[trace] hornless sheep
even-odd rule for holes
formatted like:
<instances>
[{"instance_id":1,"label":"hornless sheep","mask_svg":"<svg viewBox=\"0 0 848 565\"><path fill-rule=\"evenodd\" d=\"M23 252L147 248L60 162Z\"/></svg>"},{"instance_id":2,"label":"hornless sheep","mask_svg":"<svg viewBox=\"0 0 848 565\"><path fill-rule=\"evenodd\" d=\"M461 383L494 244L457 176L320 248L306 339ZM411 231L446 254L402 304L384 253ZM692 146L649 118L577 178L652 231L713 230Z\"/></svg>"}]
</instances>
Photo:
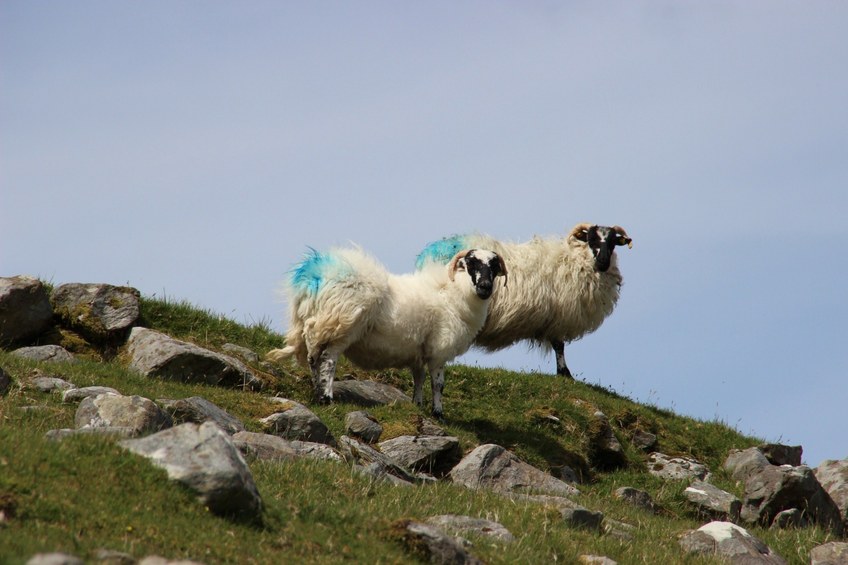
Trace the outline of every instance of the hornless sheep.
<instances>
[{"instance_id":1,"label":"hornless sheep","mask_svg":"<svg viewBox=\"0 0 848 565\"><path fill-rule=\"evenodd\" d=\"M429 244L418 256L416 266L420 269L433 262L443 263L458 249L469 247L483 247L497 252L510 267L511 288L499 291L492 300L485 325L475 340L476 345L492 352L526 339L533 345L542 347L549 343L555 352L557 375L573 378L565 362L564 345L596 330L613 310L618 299L622 278L618 268L615 247L625 245L632 247L632 240L620 226L608 227L582 223L575 226L566 238L536 238L524 243L501 242L483 234L458 235Z\"/></svg>"},{"instance_id":2,"label":"hornless sheep","mask_svg":"<svg viewBox=\"0 0 848 565\"><path fill-rule=\"evenodd\" d=\"M494 252L478 249L454 252L447 266L432 264L413 274L401 275L389 274L378 262L357 247L321 253L313 250L290 272L287 288L290 312L290 326L286 336L286 348L269 351L268 358L275 362L295 355L301 365L311 369L316 402L331 402L337 358L342 354L362 368L373 369L411 367L414 380L413 402L421 406L426 367L430 373L433 401L433 415L441 419L445 364L469 348L485 320L496 277L507 275L503 260Z\"/></svg>"}]
</instances>

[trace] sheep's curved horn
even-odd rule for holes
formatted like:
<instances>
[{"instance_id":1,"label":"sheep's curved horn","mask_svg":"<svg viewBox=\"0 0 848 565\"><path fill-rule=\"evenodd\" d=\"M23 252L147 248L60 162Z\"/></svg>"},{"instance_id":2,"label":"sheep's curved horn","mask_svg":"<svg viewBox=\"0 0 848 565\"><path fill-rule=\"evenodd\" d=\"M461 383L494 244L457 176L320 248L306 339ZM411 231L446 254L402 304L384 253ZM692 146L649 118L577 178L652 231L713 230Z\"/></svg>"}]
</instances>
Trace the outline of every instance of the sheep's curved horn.
<instances>
[{"instance_id":1,"label":"sheep's curved horn","mask_svg":"<svg viewBox=\"0 0 848 565\"><path fill-rule=\"evenodd\" d=\"M578 240L583 241L587 241L587 231L591 228L593 224L589 223L579 223L573 227L569 234L571 236Z\"/></svg>"},{"instance_id":2,"label":"sheep's curved horn","mask_svg":"<svg viewBox=\"0 0 848 565\"><path fill-rule=\"evenodd\" d=\"M448 268L449 278L452 283L454 280L454 273L456 272L459 261L464 258L469 251L470 250L462 250L455 254L449 263Z\"/></svg>"},{"instance_id":3,"label":"sheep's curved horn","mask_svg":"<svg viewBox=\"0 0 848 565\"><path fill-rule=\"evenodd\" d=\"M627 244L628 248L632 249L633 245L632 239L628 235L625 229L617 225L612 227L619 235L624 237L624 243L620 244L622 245L625 243Z\"/></svg>"}]
</instances>

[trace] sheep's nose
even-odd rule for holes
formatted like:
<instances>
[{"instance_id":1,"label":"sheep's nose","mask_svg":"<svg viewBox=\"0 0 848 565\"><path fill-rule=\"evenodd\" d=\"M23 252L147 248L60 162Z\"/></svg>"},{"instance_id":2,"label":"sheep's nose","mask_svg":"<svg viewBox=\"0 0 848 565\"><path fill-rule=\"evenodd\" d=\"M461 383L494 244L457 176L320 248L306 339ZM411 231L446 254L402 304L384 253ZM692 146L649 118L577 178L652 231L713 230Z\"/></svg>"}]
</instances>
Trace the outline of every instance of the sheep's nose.
<instances>
[{"instance_id":1,"label":"sheep's nose","mask_svg":"<svg viewBox=\"0 0 848 565\"><path fill-rule=\"evenodd\" d=\"M491 280L480 280L476 286L476 292L479 298L486 299L490 297L493 289L493 285Z\"/></svg>"}]
</instances>

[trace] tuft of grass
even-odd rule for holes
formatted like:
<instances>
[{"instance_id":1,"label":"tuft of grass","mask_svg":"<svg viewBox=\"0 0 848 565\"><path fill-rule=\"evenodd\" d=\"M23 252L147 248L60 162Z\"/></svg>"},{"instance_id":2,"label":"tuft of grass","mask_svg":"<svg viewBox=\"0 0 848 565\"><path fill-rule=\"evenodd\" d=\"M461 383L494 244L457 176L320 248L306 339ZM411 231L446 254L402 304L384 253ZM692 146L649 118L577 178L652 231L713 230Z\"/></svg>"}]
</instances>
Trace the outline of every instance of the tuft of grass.
<instances>
[{"instance_id":1,"label":"tuft of grass","mask_svg":"<svg viewBox=\"0 0 848 565\"><path fill-rule=\"evenodd\" d=\"M745 448L761 442L718 422L705 422L637 403L604 387L549 376L451 365L446 376L444 430L458 437L464 452L486 442L502 445L533 465L556 475L567 465L586 477L577 503L635 527L630 541L566 526L557 510L517 501L486 491L473 491L445 482L411 488L388 487L358 474L347 464L317 461L251 462L251 470L265 506L261 525L240 524L211 514L185 489L167 480L165 472L117 446L113 439L86 435L52 443L43 436L50 429L72 427L76 406L62 403L60 397L14 386L0 401L0 513L0 562L21 564L38 551L64 551L91 561L101 547L140 557L151 554L216 563L265 563L283 561L310 563L408 563L414 560L397 525L439 514L464 514L499 521L518 538L510 545L471 535L473 553L488 563L575 563L580 554L606 555L622 563L711 563L712 558L684 555L677 542L678 535L704 524L683 499L684 483L662 481L644 472L645 455L631 447L628 436L638 427L658 435L660 452L694 457L711 467L716 485L741 497L741 488L720 469L729 448ZM202 396L241 419L250 431L262 431L259 419L280 409L266 398L278 394L309 405L312 382L307 372L293 365L252 367L268 377L269 388L261 393L146 378L128 369L125 354L102 361L92 355L75 364L42 365L0 352L0 364L19 384L36 369L83 386L99 384L152 399ZM284 341L264 323L247 327L184 302L143 298L142 325L217 351L225 342L246 346L261 355ZM590 446L595 410L605 412L627 454L627 468L609 472L592 468ZM810 548L829 539L820 529L773 531L752 526L750 530L793 564L807 562ZM409 403L367 408L384 427L383 439L415 433L418 420L428 414ZM387 382L411 395L412 377L406 370L366 372L342 360L338 375ZM660 509L656 514L637 509L613 498L615 489L627 485L649 491ZM363 407L340 403L311 407L337 437L344 433L344 415Z\"/></svg>"}]
</instances>

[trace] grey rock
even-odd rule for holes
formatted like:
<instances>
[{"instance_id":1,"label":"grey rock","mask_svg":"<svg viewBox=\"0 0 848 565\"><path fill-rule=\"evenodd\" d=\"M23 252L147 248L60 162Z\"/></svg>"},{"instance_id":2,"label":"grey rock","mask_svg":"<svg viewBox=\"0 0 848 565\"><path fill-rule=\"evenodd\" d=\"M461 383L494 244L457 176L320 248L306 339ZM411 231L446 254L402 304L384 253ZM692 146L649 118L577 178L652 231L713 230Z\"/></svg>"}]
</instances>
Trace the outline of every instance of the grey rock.
<instances>
[{"instance_id":1,"label":"grey rock","mask_svg":"<svg viewBox=\"0 0 848 565\"><path fill-rule=\"evenodd\" d=\"M417 416L416 429L418 435L435 436L446 436L449 434L436 423L430 419L419 415Z\"/></svg>"},{"instance_id":2,"label":"grey rock","mask_svg":"<svg viewBox=\"0 0 848 565\"><path fill-rule=\"evenodd\" d=\"M326 460L342 461L342 457L337 451L325 444L318 443L287 440L275 435L244 431L233 434L233 442L245 456L251 459L268 460L291 460L299 458L308 458Z\"/></svg>"},{"instance_id":3,"label":"grey rock","mask_svg":"<svg viewBox=\"0 0 848 565\"><path fill-rule=\"evenodd\" d=\"M35 361L42 362L58 363L62 362L69 363L76 361L75 357L63 347L56 345L43 345L41 346L32 346L19 348L12 351L12 354L18 357Z\"/></svg>"},{"instance_id":4,"label":"grey rock","mask_svg":"<svg viewBox=\"0 0 848 565\"><path fill-rule=\"evenodd\" d=\"M370 478L373 482L393 486L412 487L414 484L388 472L387 468L378 462L373 462L362 465L358 464L354 464L352 468L353 472L359 475Z\"/></svg>"},{"instance_id":5,"label":"grey rock","mask_svg":"<svg viewBox=\"0 0 848 565\"><path fill-rule=\"evenodd\" d=\"M524 462L503 447L492 444L484 444L476 448L462 459L449 473L453 482L473 489L483 488L501 492L532 491L550 494L569 496L579 494L578 489Z\"/></svg>"},{"instance_id":6,"label":"grey rock","mask_svg":"<svg viewBox=\"0 0 848 565\"><path fill-rule=\"evenodd\" d=\"M420 522L410 521L405 526L405 540L408 547L413 548L418 552L423 553L426 559L431 563L447 565L483 565L482 561L467 551L459 542L436 527L432 525Z\"/></svg>"},{"instance_id":7,"label":"grey rock","mask_svg":"<svg viewBox=\"0 0 848 565\"><path fill-rule=\"evenodd\" d=\"M249 390L260 390L263 384L244 363L234 358L211 351L190 343L177 340L159 332L136 326L131 332L128 341L128 351L131 357L130 367L146 376L190 383L202 383Z\"/></svg>"},{"instance_id":8,"label":"grey rock","mask_svg":"<svg viewBox=\"0 0 848 565\"><path fill-rule=\"evenodd\" d=\"M648 470L650 474L668 480L687 480L696 479L703 480L709 475L709 469L701 463L693 459L682 457L670 457L658 452L654 452L649 455L648 462Z\"/></svg>"},{"instance_id":9,"label":"grey rock","mask_svg":"<svg viewBox=\"0 0 848 565\"><path fill-rule=\"evenodd\" d=\"M737 481L745 481L751 475L757 472L764 467L771 464L760 449L756 447L752 447L744 450L731 450L723 466L725 470L729 472L732 478Z\"/></svg>"},{"instance_id":10,"label":"grey rock","mask_svg":"<svg viewBox=\"0 0 848 565\"><path fill-rule=\"evenodd\" d=\"M53 310L66 325L89 339L97 341L124 340L128 331L139 320L139 291L129 287L119 287L107 284L95 284L69 283L55 288L50 296Z\"/></svg>"},{"instance_id":11,"label":"grey rock","mask_svg":"<svg viewBox=\"0 0 848 565\"><path fill-rule=\"evenodd\" d=\"M334 401L354 404L366 407L384 405L388 405L399 402L411 402L411 398L396 388L387 384L371 381L343 380L345 381L335 381L333 385L333 397Z\"/></svg>"},{"instance_id":12,"label":"grey rock","mask_svg":"<svg viewBox=\"0 0 848 565\"><path fill-rule=\"evenodd\" d=\"M622 500L636 507L652 512L656 512L656 506L651 496L648 492L631 487L619 487L614 493L614 497L620 500Z\"/></svg>"},{"instance_id":13,"label":"grey rock","mask_svg":"<svg viewBox=\"0 0 848 565\"><path fill-rule=\"evenodd\" d=\"M277 405L277 412L259 420L267 433L271 433L286 439L307 441L335 445L336 441L325 424L310 410L305 406L295 401L284 399L273 399Z\"/></svg>"},{"instance_id":14,"label":"grey rock","mask_svg":"<svg viewBox=\"0 0 848 565\"><path fill-rule=\"evenodd\" d=\"M605 556L601 556L584 554L579 556L577 563L581 565L617 565L618 562Z\"/></svg>"},{"instance_id":15,"label":"grey rock","mask_svg":"<svg viewBox=\"0 0 848 565\"><path fill-rule=\"evenodd\" d=\"M74 420L76 428L129 428L133 430L132 435L141 435L147 433L157 432L172 425L171 418L164 412L151 400L138 396L120 396L112 394L102 394L94 397L87 397L81 401L77 409Z\"/></svg>"},{"instance_id":16,"label":"grey rock","mask_svg":"<svg viewBox=\"0 0 848 565\"><path fill-rule=\"evenodd\" d=\"M426 472L438 476L445 476L462 458L462 452L460 448L458 438L447 436L400 436L380 443L379 447L381 451L396 461L413 470Z\"/></svg>"},{"instance_id":17,"label":"grey rock","mask_svg":"<svg viewBox=\"0 0 848 565\"><path fill-rule=\"evenodd\" d=\"M37 554L30 558L26 563L26 565L84 565L84 561L76 556L57 552L55 553L43 553Z\"/></svg>"},{"instance_id":18,"label":"grey rock","mask_svg":"<svg viewBox=\"0 0 848 565\"><path fill-rule=\"evenodd\" d=\"M684 495L697 509L700 514L714 520L735 522L739 521L742 503L737 497L706 482L695 480L684 491Z\"/></svg>"},{"instance_id":19,"label":"grey rock","mask_svg":"<svg viewBox=\"0 0 848 565\"><path fill-rule=\"evenodd\" d=\"M635 447L645 452L650 452L656 449L658 442L658 437L654 434L637 428L633 433L632 442Z\"/></svg>"},{"instance_id":20,"label":"grey rock","mask_svg":"<svg viewBox=\"0 0 848 565\"><path fill-rule=\"evenodd\" d=\"M815 474L817 479L830 496L839 509L844 523L848 524L848 459L841 460L827 460L821 463L815 470Z\"/></svg>"},{"instance_id":21,"label":"grey rock","mask_svg":"<svg viewBox=\"0 0 848 565\"><path fill-rule=\"evenodd\" d=\"M367 443L376 443L382 434L383 428L375 418L365 411L354 411L346 414L345 419L345 426L346 434L355 437Z\"/></svg>"},{"instance_id":22,"label":"grey rock","mask_svg":"<svg viewBox=\"0 0 848 565\"><path fill-rule=\"evenodd\" d=\"M743 528L729 522L714 521L684 535L679 542L682 548L689 553L698 554L716 555L725 559L732 563L742 564L757 563L781 565L787 563L784 559L775 553L766 545Z\"/></svg>"},{"instance_id":23,"label":"grey rock","mask_svg":"<svg viewBox=\"0 0 848 565\"><path fill-rule=\"evenodd\" d=\"M6 347L26 343L30 340L49 330L53 324L53 313L47 292L42 282L32 277L31 276L0 277L0 347Z\"/></svg>"},{"instance_id":24,"label":"grey rock","mask_svg":"<svg viewBox=\"0 0 848 565\"><path fill-rule=\"evenodd\" d=\"M297 440L291 440L290 444L297 454L301 457L323 460L338 461L344 460L337 450L327 444Z\"/></svg>"},{"instance_id":25,"label":"grey rock","mask_svg":"<svg viewBox=\"0 0 848 565\"><path fill-rule=\"evenodd\" d=\"M245 430L244 424L237 418L211 402L198 396L178 400L162 399L155 400L172 418L175 424L191 422L199 424L208 421L215 423L224 431L231 435Z\"/></svg>"},{"instance_id":26,"label":"grey rock","mask_svg":"<svg viewBox=\"0 0 848 565\"><path fill-rule=\"evenodd\" d=\"M373 463L380 468L380 472L384 472L408 482L418 482L419 478L407 468L395 461L387 455L375 449L371 446L348 436L342 436L339 441L340 447L345 458L366 467Z\"/></svg>"},{"instance_id":27,"label":"grey rock","mask_svg":"<svg viewBox=\"0 0 848 565\"><path fill-rule=\"evenodd\" d=\"M803 451L802 446L790 446L779 444L763 444L757 447L770 463L778 466L783 465L800 466L802 462L802 455Z\"/></svg>"},{"instance_id":28,"label":"grey rock","mask_svg":"<svg viewBox=\"0 0 848 565\"><path fill-rule=\"evenodd\" d=\"M602 529L603 533L624 542L631 542L634 538L634 533L637 529L636 526L630 524L604 517L602 524Z\"/></svg>"},{"instance_id":29,"label":"grey rock","mask_svg":"<svg viewBox=\"0 0 848 565\"><path fill-rule=\"evenodd\" d=\"M770 526L778 512L792 508L804 509L808 518L836 536L841 536L845 528L839 509L817 480L812 470L806 466L779 466L768 465L749 477L745 484L745 498L741 514L743 519L750 522L756 522L766 527Z\"/></svg>"},{"instance_id":30,"label":"grey rock","mask_svg":"<svg viewBox=\"0 0 848 565\"><path fill-rule=\"evenodd\" d=\"M249 460L255 459L268 461L281 460L293 460L298 458L298 454L291 446L289 441L275 435L245 431L241 431L232 435L232 439L234 444L245 457Z\"/></svg>"},{"instance_id":31,"label":"grey rock","mask_svg":"<svg viewBox=\"0 0 848 565\"><path fill-rule=\"evenodd\" d=\"M810 553L810 565L848 565L848 543L844 542L830 542L819 546L812 549Z\"/></svg>"},{"instance_id":32,"label":"grey rock","mask_svg":"<svg viewBox=\"0 0 848 565\"><path fill-rule=\"evenodd\" d=\"M621 445L616 436L607 416L602 412L596 411L593 415L595 421L590 427L590 457L595 466L601 469L610 470L620 468L626 466L627 462L627 458Z\"/></svg>"},{"instance_id":33,"label":"grey rock","mask_svg":"<svg viewBox=\"0 0 848 565\"><path fill-rule=\"evenodd\" d=\"M248 348L234 344L228 343L222 346L222 350L229 354L238 356L244 361L255 365L260 363L260 359L257 353Z\"/></svg>"},{"instance_id":34,"label":"grey rock","mask_svg":"<svg viewBox=\"0 0 848 565\"><path fill-rule=\"evenodd\" d=\"M39 371L36 375L23 381L22 386L25 389L39 390L41 392L48 393L71 390L77 386L59 377L42 376Z\"/></svg>"},{"instance_id":35,"label":"grey rock","mask_svg":"<svg viewBox=\"0 0 848 565\"><path fill-rule=\"evenodd\" d=\"M170 479L177 481L197 493L199 500L213 512L219 515L232 516L249 521L260 521L262 501L247 464L229 436L213 423L207 422L202 424L186 423L143 438L121 441L120 445L130 451L148 458L157 466L166 470Z\"/></svg>"},{"instance_id":36,"label":"grey rock","mask_svg":"<svg viewBox=\"0 0 848 565\"><path fill-rule=\"evenodd\" d=\"M105 549L99 549L95 552L94 561L99 565L136 565L136 559L129 554L113 550Z\"/></svg>"},{"instance_id":37,"label":"grey rock","mask_svg":"<svg viewBox=\"0 0 848 565\"><path fill-rule=\"evenodd\" d=\"M85 398L102 394L110 394L120 396L120 393L114 388L102 386L88 386L90 387L73 388L66 390L62 393L62 401L65 403L74 403L79 402Z\"/></svg>"},{"instance_id":38,"label":"grey rock","mask_svg":"<svg viewBox=\"0 0 848 565\"><path fill-rule=\"evenodd\" d=\"M454 536L464 536L470 534L488 537L504 542L510 543L516 540L511 532L500 523L489 520L469 516L448 514L433 516L428 518L424 521Z\"/></svg>"},{"instance_id":39,"label":"grey rock","mask_svg":"<svg viewBox=\"0 0 848 565\"><path fill-rule=\"evenodd\" d=\"M802 528L809 526L809 521L803 511L795 508L779 511L772 522L771 527L773 529L779 529Z\"/></svg>"}]
</instances>

